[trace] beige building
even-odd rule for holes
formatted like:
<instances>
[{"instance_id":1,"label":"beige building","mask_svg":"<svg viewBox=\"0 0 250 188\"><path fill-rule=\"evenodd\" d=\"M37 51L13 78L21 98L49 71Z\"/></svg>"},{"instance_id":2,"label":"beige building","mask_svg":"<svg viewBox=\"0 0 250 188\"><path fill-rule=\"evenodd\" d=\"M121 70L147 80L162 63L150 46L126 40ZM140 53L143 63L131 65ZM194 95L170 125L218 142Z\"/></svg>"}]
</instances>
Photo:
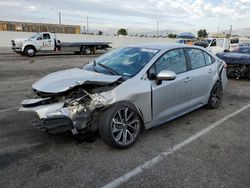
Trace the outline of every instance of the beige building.
<instances>
[{"instance_id":1,"label":"beige building","mask_svg":"<svg viewBox=\"0 0 250 188\"><path fill-rule=\"evenodd\" d=\"M52 32L61 33L76 34L80 34L81 30L80 26L78 25L64 25L54 24L40 23L22 22L4 21L0 21L0 31L8 31L27 32Z\"/></svg>"}]
</instances>

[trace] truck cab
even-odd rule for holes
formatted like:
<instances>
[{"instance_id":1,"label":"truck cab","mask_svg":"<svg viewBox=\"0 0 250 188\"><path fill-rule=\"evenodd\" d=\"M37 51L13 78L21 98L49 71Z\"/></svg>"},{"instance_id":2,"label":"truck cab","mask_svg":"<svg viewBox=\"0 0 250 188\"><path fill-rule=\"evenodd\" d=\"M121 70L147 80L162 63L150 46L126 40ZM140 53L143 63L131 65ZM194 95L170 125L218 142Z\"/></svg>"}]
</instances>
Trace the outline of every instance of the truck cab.
<instances>
[{"instance_id":1,"label":"truck cab","mask_svg":"<svg viewBox=\"0 0 250 188\"><path fill-rule=\"evenodd\" d=\"M23 55L32 56L34 56L37 51L45 51L43 52L50 51L54 51L56 43L56 39L54 34L47 32L40 32L42 33L37 33L29 38L15 39L11 41L13 51L19 53Z\"/></svg>"}]
</instances>

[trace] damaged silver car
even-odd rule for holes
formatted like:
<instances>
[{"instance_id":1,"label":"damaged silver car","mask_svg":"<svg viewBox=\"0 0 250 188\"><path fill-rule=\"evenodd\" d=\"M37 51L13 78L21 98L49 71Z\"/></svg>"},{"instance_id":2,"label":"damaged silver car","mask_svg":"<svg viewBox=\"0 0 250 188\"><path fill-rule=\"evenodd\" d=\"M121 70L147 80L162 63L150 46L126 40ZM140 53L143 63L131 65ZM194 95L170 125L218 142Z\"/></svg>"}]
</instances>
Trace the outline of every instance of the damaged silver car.
<instances>
[{"instance_id":1,"label":"damaged silver car","mask_svg":"<svg viewBox=\"0 0 250 188\"><path fill-rule=\"evenodd\" d=\"M200 107L206 105L211 108L217 108L220 104L227 80L224 62L208 52L203 48L178 44L147 44L143 45L130 46L118 49L103 55L88 64L81 67L57 72L48 75L33 84L33 89L36 96L34 99L24 100L21 104L20 111L30 111L34 113L38 121L35 124L40 128L50 133L72 132L74 134L80 134L88 132L95 132L99 131L101 138L109 145L120 148L125 148L130 146L135 143L143 129L147 129L164 123Z\"/></svg>"}]
</instances>

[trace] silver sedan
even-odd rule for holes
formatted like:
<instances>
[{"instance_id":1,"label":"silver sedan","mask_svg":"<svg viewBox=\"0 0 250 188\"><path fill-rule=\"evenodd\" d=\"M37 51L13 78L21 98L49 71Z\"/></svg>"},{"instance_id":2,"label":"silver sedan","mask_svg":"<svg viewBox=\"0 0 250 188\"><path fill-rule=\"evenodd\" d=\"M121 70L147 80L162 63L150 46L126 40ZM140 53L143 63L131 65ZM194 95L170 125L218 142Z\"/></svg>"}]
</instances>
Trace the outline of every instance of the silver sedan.
<instances>
[{"instance_id":1,"label":"silver sedan","mask_svg":"<svg viewBox=\"0 0 250 188\"><path fill-rule=\"evenodd\" d=\"M70 132L73 134L81 134L99 131L101 138L109 145L120 148L125 148L130 146L135 143L143 129L148 129L162 124L205 105L210 108L217 108L221 103L223 92L227 83L226 70L225 72L226 64L203 48L178 44L146 44L120 48L103 55L86 65L77 68L56 72L48 75L34 83L32 87L37 97L33 99L24 100L21 104L20 111L30 111L36 114L37 120L33 122L37 127L51 134L66 132Z\"/></svg>"}]
</instances>

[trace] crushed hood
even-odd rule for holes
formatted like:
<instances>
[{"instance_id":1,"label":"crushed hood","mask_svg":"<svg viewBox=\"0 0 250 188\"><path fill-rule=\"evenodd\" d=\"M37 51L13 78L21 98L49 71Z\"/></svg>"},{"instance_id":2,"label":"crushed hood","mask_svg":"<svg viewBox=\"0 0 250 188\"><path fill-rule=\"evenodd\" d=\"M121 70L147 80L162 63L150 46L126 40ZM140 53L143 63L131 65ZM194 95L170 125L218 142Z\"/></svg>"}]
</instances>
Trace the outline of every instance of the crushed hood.
<instances>
[{"instance_id":1,"label":"crushed hood","mask_svg":"<svg viewBox=\"0 0 250 188\"><path fill-rule=\"evenodd\" d=\"M226 62L228 65L233 64L245 64L249 65L250 63L250 55L248 54L238 53L232 52L234 53L226 52L224 53L218 53L217 56L218 57Z\"/></svg>"},{"instance_id":2,"label":"crushed hood","mask_svg":"<svg viewBox=\"0 0 250 188\"><path fill-rule=\"evenodd\" d=\"M32 86L35 90L47 93L58 93L66 91L76 86L84 84L89 84L104 85L112 83L118 80L121 76L116 76L99 73L85 70L76 68L72 69L70 69L53 73L46 76L34 83Z\"/></svg>"}]
</instances>

